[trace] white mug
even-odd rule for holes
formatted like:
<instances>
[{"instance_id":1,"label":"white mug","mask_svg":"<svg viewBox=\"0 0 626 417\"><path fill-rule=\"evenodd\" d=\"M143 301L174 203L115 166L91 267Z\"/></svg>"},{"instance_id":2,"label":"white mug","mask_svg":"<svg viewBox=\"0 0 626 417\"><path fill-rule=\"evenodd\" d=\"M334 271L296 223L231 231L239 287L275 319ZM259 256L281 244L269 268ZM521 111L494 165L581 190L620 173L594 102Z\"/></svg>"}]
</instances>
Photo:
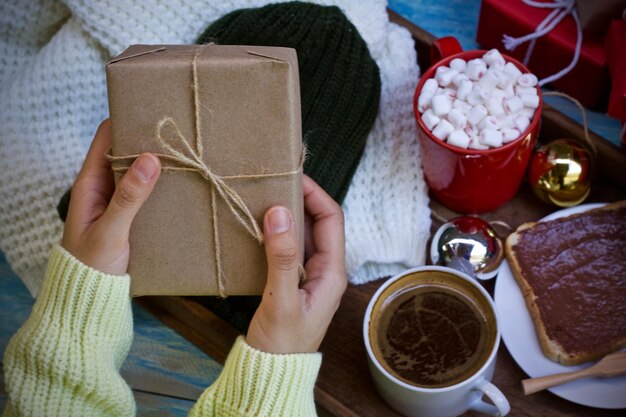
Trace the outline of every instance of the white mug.
<instances>
[{"instance_id":1,"label":"white mug","mask_svg":"<svg viewBox=\"0 0 626 417\"><path fill-rule=\"evenodd\" d=\"M376 387L383 398L392 408L409 417L456 417L470 410L481 412L494 416L502 417L508 414L510 410L510 406L506 398L498 388L490 382L493 376L500 339L500 333L497 315L493 301L487 292L471 278L461 272L447 267L437 266L425 266L407 270L391 278L380 287L371 299L366 311L363 324L363 334L368 357L368 365ZM374 354L370 340L369 329L373 308L379 298L390 285L406 276L423 271L438 271L454 275L468 282L477 289L487 302L496 321L496 333L495 341L490 348L489 356L479 370L464 380L453 385L440 388L426 388L410 384L399 379L386 370ZM495 405L489 404L481 400L485 394Z\"/></svg>"}]
</instances>

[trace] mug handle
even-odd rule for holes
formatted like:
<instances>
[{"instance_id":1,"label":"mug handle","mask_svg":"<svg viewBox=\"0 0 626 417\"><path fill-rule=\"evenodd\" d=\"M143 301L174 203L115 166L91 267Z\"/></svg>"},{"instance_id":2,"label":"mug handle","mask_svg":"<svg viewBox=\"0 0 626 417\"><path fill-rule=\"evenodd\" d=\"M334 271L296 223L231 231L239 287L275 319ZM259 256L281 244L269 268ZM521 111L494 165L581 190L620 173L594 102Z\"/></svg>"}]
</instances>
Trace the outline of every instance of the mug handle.
<instances>
[{"instance_id":1,"label":"mug handle","mask_svg":"<svg viewBox=\"0 0 626 417\"><path fill-rule=\"evenodd\" d=\"M430 60L432 66L439 61L449 56L459 53L463 51L461 45L455 37L451 36L446 37L438 38L432 44L430 48Z\"/></svg>"},{"instance_id":2,"label":"mug handle","mask_svg":"<svg viewBox=\"0 0 626 417\"><path fill-rule=\"evenodd\" d=\"M494 405L489 404L483 401L479 397L471 407L472 410L488 414L497 417L505 417L510 411L510 405L508 401L501 391L494 385L490 382L483 378L474 389L480 391L492 401Z\"/></svg>"}]
</instances>

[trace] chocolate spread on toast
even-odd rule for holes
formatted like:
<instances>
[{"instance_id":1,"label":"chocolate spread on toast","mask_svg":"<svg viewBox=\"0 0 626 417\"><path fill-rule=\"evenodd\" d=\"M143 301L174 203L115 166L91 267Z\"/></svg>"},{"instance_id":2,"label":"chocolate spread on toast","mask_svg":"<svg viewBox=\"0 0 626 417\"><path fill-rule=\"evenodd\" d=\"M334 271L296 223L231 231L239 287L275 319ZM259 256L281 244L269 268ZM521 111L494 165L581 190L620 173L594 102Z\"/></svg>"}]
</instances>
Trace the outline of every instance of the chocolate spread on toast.
<instances>
[{"instance_id":1,"label":"chocolate spread on toast","mask_svg":"<svg viewBox=\"0 0 626 417\"><path fill-rule=\"evenodd\" d=\"M626 205L610 210L595 210L547 222L541 222L520 232L520 241L514 247L523 274L537 297L536 302L548 336L558 342L568 352L592 351L602 346L612 345L626 334Z\"/></svg>"}]
</instances>

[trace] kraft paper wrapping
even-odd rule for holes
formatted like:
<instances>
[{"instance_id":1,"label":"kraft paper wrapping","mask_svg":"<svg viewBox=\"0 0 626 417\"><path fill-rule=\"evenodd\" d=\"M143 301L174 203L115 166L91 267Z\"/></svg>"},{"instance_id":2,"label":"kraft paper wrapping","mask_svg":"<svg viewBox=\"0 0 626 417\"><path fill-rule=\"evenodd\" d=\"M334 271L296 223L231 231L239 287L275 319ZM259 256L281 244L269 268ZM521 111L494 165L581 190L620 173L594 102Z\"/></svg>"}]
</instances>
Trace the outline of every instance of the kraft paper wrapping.
<instances>
[{"instance_id":1,"label":"kraft paper wrapping","mask_svg":"<svg viewBox=\"0 0 626 417\"><path fill-rule=\"evenodd\" d=\"M265 211L273 205L284 205L292 211L301 242L301 260L303 256L302 146L299 82L296 51L287 48L240 46L171 46L133 45L106 66L112 134L112 157L131 156L146 152L169 154L155 139L157 126L166 117L171 121L161 125L161 137L173 148L185 153L185 146L176 130L194 147L196 139L194 95L197 94L199 130L203 150L201 160L242 198L261 231ZM223 295L262 295L266 280L267 266L263 245L257 242L230 210L227 203L218 195L212 200L212 185L196 171L164 170L153 192L136 217L130 232L130 257L131 295L220 295L220 290L216 255L219 250ZM166 158L161 158L164 167L179 165ZM128 167L131 159L112 163ZM195 88L193 80L193 64L197 71ZM117 182L123 173L118 171L115 176ZM291 173L287 175L271 176L277 173ZM219 231L217 241L213 230Z\"/></svg>"}]
</instances>

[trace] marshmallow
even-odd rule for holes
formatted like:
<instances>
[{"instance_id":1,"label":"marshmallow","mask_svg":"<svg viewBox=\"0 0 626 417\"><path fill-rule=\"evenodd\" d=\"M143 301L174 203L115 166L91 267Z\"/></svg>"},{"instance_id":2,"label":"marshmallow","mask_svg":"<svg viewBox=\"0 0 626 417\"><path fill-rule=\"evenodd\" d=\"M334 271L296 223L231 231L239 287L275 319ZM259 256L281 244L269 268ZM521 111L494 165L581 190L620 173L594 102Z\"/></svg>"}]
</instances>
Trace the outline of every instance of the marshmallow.
<instances>
[{"instance_id":1,"label":"marshmallow","mask_svg":"<svg viewBox=\"0 0 626 417\"><path fill-rule=\"evenodd\" d=\"M455 70L460 73L464 72L466 70L467 66L467 65L466 61L460 58L456 58L452 60L451 60L449 64L450 68Z\"/></svg>"},{"instance_id":2,"label":"marshmallow","mask_svg":"<svg viewBox=\"0 0 626 417\"><path fill-rule=\"evenodd\" d=\"M478 86L486 92L491 93L496 87L498 83L499 79L494 70L488 70L482 78L478 82Z\"/></svg>"},{"instance_id":3,"label":"marshmallow","mask_svg":"<svg viewBox=\"0 0 626 417\"><path fill-rule=\"evenodd\" d=\"M488 112L486 108L482 105L477 105L472 108L469 112L467 116L467 120L471 125L475 126L477 125L487 116Z\"/></svg>"},{"instance_id":4,"label":"marshmallow","mask_svg":"<svg viewBox=\"0 0 626 417\"><path fill-rule=\"evenodd\" d=\"M457 129L462 129L466 126L467 122L467 118L466 117L461 110L457 109L452 109L448 114L448 121Z\"/></svg>"},{"instance_id":5,"label":"marshmallow","mask_svg":"<svg viewBox=\"0 0 626 417\"><path fill-rule=\"evenodd\" d=\"M505 96L507 98L513 97L515 94L515 93L513 85L514 84L510 84L503 89Z\"/></svg>"},{"instance_id":6,"label":"marshmallow","mask_svg":"<svg viewBox=\"0 0 626 417\"><path fill-rule=\"evenodd\" d=\"M490 147L482 144L481 144L477 137L475 138L470 138L470 142L468 146L470 149L479 150L488 150L489 148Z\"/></svg>"},{"instance_id":7,"label":"marshmallow","mask_svg":"<svg viewBox=\"0 0 626 417\"><path fill-rule=\"evenodd\" d=\"M527 94L523 94L522 96L521 94L521 102L523 103L524 107L526 107L534 109L538 107L539 105L539 97L536 95Z\"/></svg>"},{"instance_id":8,"label":"marshmallow","mask_svg":"<svg viewBox=\"0 0 626 417\"><path fill-rule=\"evenodd\" d=\"M477 136L479 132L477 128L469 124L467 124L464 130L466 134L471 138L469 139L477 138Z\"/></svg>"},{"instance_id":9,"label":"marshmallow","mask_svg":"<svg viewBox=\"0 0 626 417\"><path fill-rule=\"evenodd\" d=\"M538 81L537 77L534 74L526 73L518 77L517 82L520 85L526 87L533 87L537 85Z\"/></svg>"},{"instance_id":10,"label":"marshmallow","mask_svg":"<svg viewBox=\"0 0 626 417\"><path fill-rule=\"evenodd\" d=\"M457 97L457 91L453 88L445 88L439 93L446 96L452 100L453 102Z\"/></svg>"},{"instance_id":11,"label":"marshmallow","mask_svg":"<svg viewBox=\"0 0 626 417\"><path fill-rule=\"evenodd\" d=\"M512 97L504 100L504 110L509 114L511 114L519 112L524 106L523 102L522 101L519 97L514 96Z\"/></svg>"},{"instance_id":12,"label":"marshmallow","mask_svg":"<svg viewBox=\"0 0 626 417\"><path fill-rule=\"evenodd\" d=\"M518 131L523 132L527 129L530 124L530 120L525 116L523 115L519 115L515 117L514 122L515 127Z\"/></svg>"},{"instance_id":13,"label":"marshmallow","mask_svg":"<svg viewBox=\"0 0 626 417\"><path fill-rule=\"evenodd\" d=\"M444 94L440 94L432 97L431 106L435 114L440 117L447 114L451 110L452 106L452 101L449 97Z\"/></svg>"},{"instance_id":14,"label":"marshmallow","mask_svg":"<svg viewBox=\"0 0 626 417\"><path fill-rule=\"evenodd\" d=\"M504 67L503 71L512 82L516 82L518 78L522 75L522 73L513 63L509 62L504 65Z\"/></svg>"},{"instance_id":15,"label":"marshmallow","mask_svg":"<svg viewBox=\"0 0 626 417\"><path fill-rule=\"evenodd\" d=\"M486 101L489 96L487 92L483 90L479 87L476 87L467 95L466 100L470 105L475 106L481 104L482 104Z\"/></svg>"},{"instance_id":16,"label":"marshmallow","mask_svg":"<svg viewBox=\"0 0 626 417\"><path fill-rule=\"evenodd\" d=\"M438 87L438 85L437 80L431 78L431 79L426 80L422 88L422 93L427 92L429 92L433 94L435 93Z\"/></svg>"},{"instance_id":17,"label":"marshmallow","mask_svg":"<svg viewBox=\"0 0 626 417\"><path fill-rule=\"evenodd\" d=\"M483 61L489 65L492 65L497 62L501 63L503 66L505 63L505 59L496 48L490 50L483 55Z\"/></svg>"},{"instance_id":18,"label":"marshmallow","mask_svg":"<svg viewBox=\"0 0 626 417\"><path fill-rule=\"evenodd\" d=\"M455 70L451 69L447 67L438 67L436 73L435 78L440 86L445 87L449 85L452 81L452 79L459 73Z\"/></svg>"},{"instance_id":19,"label":"marshmallow","mask_svg":"<svg viewBox=\"0 0 626 417\"><path fill-rule=\"evenodd\" d=\"M421 116L423 122L429 130L431 130L439 123L441 119L436 115L434 113L431 109L427 109Z\"/></svg>"},{"instance_id":20,"label":"marshmallow","mask_svg":"<svg viewBox=\"0 0 626 417\"><path fill-rule=\"evenodd\" d=\"M520 132L516 129L507 128L501 130L503 137L503 143L507 143L512 141L516 139L520 136Z\"/></svg>"},{"instance_id":21,"label":"marshmallow","mask_svg":"<svg viewBox=\"0 0 626 417\"><path fill-rule=\"evenodd\" d=\"M497 61L490 65L489 64L489 69L495 69L493 70L503 71L504 67L504 63L500 62L501 61Z\"/></svg>"},{"instance_id":22,"label":"marshmallow","mask_svg":"<svg viewBox=\"0 0 626 417\"><path fill-rule=\"evenodd\" d=\"M458 88L460 86L461 82L466 80L469 81L469 79L466 74L462 73L458 73L452 80L452 84Z\"/></svg>"},{"instance_id":23,"label":"marshmallow","mask_svg":"<svg viewBox=\"0 0 626 417\"><path fill-rule=\"evenodd\" d=\"M472 107L466 102L460 99L456 99L453 103L453 108L455 109L459 109L464 115L468 114Z\"/></svg>"},{"instance_id":24,"label":"marshmallow","mask_svg":"<svg viewBox=\"0 0 626 417\"><path fill-rule=\"evenodd\" d=\"M454 126L447 121L448 120L442 119L432 131L432 134L436 137L442 140L445 140L454 130Z\"/></svg>"},{"instance_id":25,"label":"marshmallow","mask_svg":"<svg viewBox=\"0 0 626 417\"><path fill-rule=\"evenodd\" d=\"M482 130L487 129L491 129L495 130L499 128L500 128L500 122L496 117L492 116L487 116L478 124L478 128Z\"/></svg>"},{"instance_id":26,"label":"marshmallow","mask_svg":"<svg viewBox=\"0 0 626 417\"><path fill-rule=\"evenodd\" d=\"M432 104L431 101L433 97L433 94L427 91L422 90L422 91L418 99L418 111L423 112L430 108Z\"/></svg>"},{"instance_id":27,"label":"marshmallow","mask_svg":"<svg viewBox=\"0 0 626 417\"><path fill-rule=\"evenodd\" d=\"M472 90L474 86L473 82L468 79L461 82L461 83L458 87L457 93L457 97L461 99L465 100L467 96Z\"/></svg>"},{"instance_id":28,"label":"marshmallow","mask_svg":"<svg viewBox=\"0 0 626 417\"><path fill-rule=\"evenodd\" d=\"M449 134L447 141L448 144L462 148L466 149L468 147L470 140L469 136L462 130L455 130Z\"/></svg>"},{"instance_id":29,"label":"marshmallow","mask_svg":"<svg viewBox=\"0 0 626 417\"><path fill-rule=\"evenodd\" d=\"M487 67L485 62L481 59L473 59L468 62L466 71L465 72L467 76L468 76L470 80L477 81L483 77L487 71Z\"/></svg>"},{"instance_id":30,"label":"marshmallow","mask_svg":"<svg viewBox=\"0 0 626 417\"><path fill-rule=\"evenodd\" d=\"M498 80L498 82L497 86L502 89L506 88L508 86L513 84L512 80L510 80L502 70L492 69L495 75Z\"/></svg>"},{"instance_id":31,"label":"marshmallow","mask_svg":"<svg viewBox=\"0 0 626 417\"><path fill-rule=\"evenodd\" d=\"M434 76L435 80L439 74L440 75L450 70L450 68L443 65L437 68L436 67L435 73L435 78Z\"/></svg>"},{"instance_id":32,"label":"marshmallow","mask_svg":"<svg viewBox=\"0 0 626 417\"><path fill-rule=\"evenodd\" d=\"M500 129L509 128L513 128L515 127L514 122L516 115L506 115L506 116L499 118L499 127Z\"/></svg>"},{"instance_id":33,"label":"marshmallow","mask_svg":"<svg viewBox=\"0 0 626 417\"><path fill-rule=\"evenodd\" d=\"M527 94L534 95L532 94L537 95L537 91L535 87L528 87L516 86L515 89L515 95L520 96Z\"/></svg>"},{"instance_id":34,"label":"marshmallow","mask_svg":"<svg viewBox=\"0 0 626 417\"><path fill-rule=\"evenodd\" d=\"M499 99L501 101L503 101L506 96L506 95L505 91L499 88L496 88L492 91L491 96L492 97Z\"/></svg>"},{"instance_id":35,"label":"marshmallow","mask_svg":"<svg viewBox=\"0 0 626 417\"><path fill-rule=\"evenodd\" d=\"M520 110L518 114L526 116L529 120L532 120L535 114L535 109L529 108L524 108Z\"/></svg>"},{"instance_id":36,"label":"marshmallow","mask_svg":"<svg viewBox=\"0 0 626 417\"><path fill-rule=\"evenodd\" d=\"M493 147L498 147L502 145L503 141L503 136L501 132L495 129L484 128L481 132L479 139L481 144L486 145Z\"/></svg>"},{"instance_id":37,"label":"marshmallow","mask_svg":"<svg viewBox=\"0 0 626 417\"><path fill-rule=\"evenodd\" d=\"M487 100L486 105L485 105L490 114L497 117L505 115L505 111L502 102L502 100L496 97L491 97Z\"/></svg>"}]
</instances>

